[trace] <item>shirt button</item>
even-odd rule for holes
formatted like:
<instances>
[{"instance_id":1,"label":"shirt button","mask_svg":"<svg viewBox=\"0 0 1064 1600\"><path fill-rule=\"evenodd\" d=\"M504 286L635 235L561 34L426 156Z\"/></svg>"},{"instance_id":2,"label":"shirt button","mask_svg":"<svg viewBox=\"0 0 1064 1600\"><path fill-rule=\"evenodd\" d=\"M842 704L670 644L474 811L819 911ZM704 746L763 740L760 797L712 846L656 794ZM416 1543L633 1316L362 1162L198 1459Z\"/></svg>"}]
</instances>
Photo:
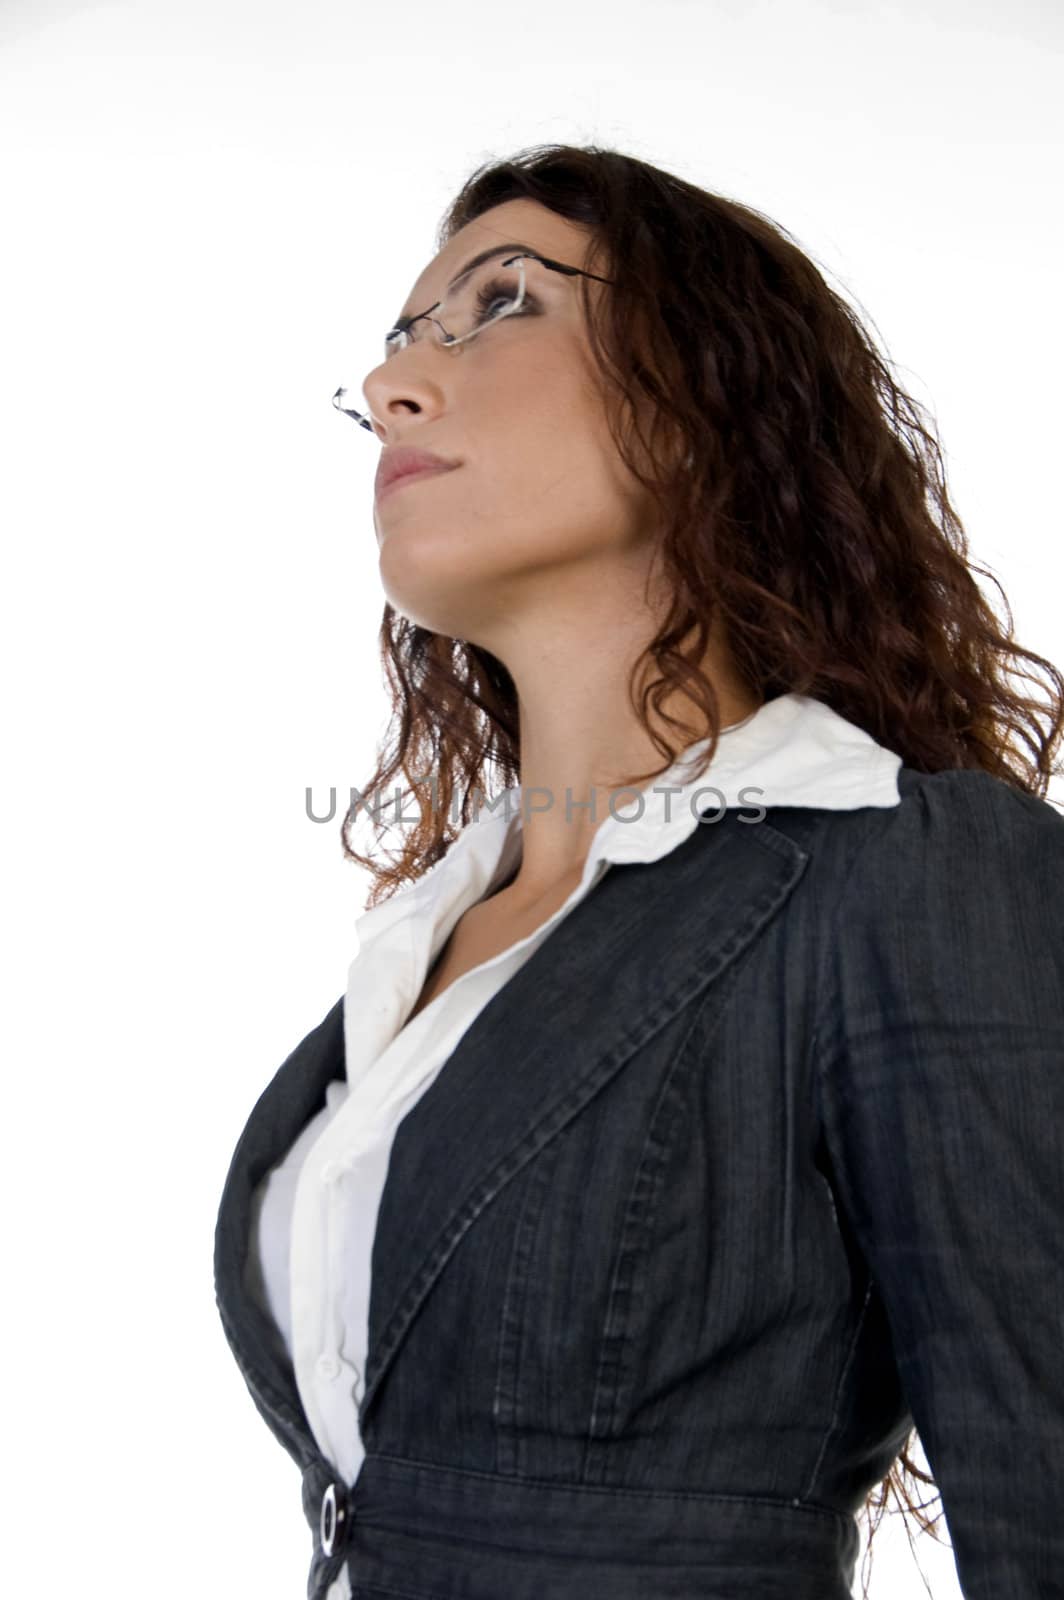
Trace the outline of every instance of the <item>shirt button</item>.
<instances>
[{"instance_id":1,"label":"shirt button","mask_svg":"<svg viewBox=\"0 0 1064 1600\"><path fill-rule=\"evenodd\" d=\"M322 1354L318 1359L316 1365L318 1376L327 1381L335 1380L339 1375L340 1369L339 1362L333 1357L327 1354Z\"/></svg>"},{"instance_id":2,"label":"shirt button","mask_svg":"<svg viewBox=\"0 0 1064 1600\"><path fill-rule=\"evenodd\" d=\"M321 1168L320 1179L323 1185L329 1185L337 1181L345 1169L343 1163L335 1159L329 1161Z\"/></svg>"}]
</instances>

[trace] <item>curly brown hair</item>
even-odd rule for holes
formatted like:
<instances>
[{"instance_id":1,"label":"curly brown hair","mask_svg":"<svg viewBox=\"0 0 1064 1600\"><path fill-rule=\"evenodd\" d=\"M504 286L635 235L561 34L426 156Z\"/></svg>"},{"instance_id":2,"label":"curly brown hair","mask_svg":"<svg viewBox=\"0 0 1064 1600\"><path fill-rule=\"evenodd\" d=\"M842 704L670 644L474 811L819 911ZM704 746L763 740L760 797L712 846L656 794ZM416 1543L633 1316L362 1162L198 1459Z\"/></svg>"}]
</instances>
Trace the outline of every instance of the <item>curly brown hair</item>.
<instances>
[{"instance_id":1,"label":"curly brown hair","mask_svg":"<svg viewBox=\"0 0 1064 1600\"><path fill-rule=\"evenodd\" d=\"M437 249L486 210L512 199L530 199L593 231L588 268L611 279L612 291L595 302L587 278L576 277L611 433L622 459L663 510L662 559L672 598L669 614L631 671L631 702L663 759L659 769L627 779L633 784L661 775L693 737L710 737L698 777L712 760L719 732L719 701L701 666L711 625L720 617L737 674L765 701L791 691L823 701L921 772L977 767L1044 799L1064 726L1064 678L1051 662L1014 642L1012 613L996 576L971 561L963 528L950 503L935 428L894 378L859 317L783 227L759 212L613 149L555 144L533 146L479 168L468 178L441 220ZM521 779L517 695L508 669L485 648L416 626L386 603L378 639L393 710L376 769L363 790L355 789L340 831L344 855L372 873L371 906L425 874L446 852L481 802L493 772L501 789ZM373 814L379 840L381 795L401 771L419 808L391 860L354 850L349 832L360 808ZM887 1477L867 1497L868 1555L890 1494L936 1539L938 1519L913 1500L904 1477L934 1485L909 1454L919 1436L914 1427ZM689 730L660 710L675 689L693 700L705 722ZM1037 682L1020 658L1047 674L1046 706L1009 686L1009 675ZM656 734L647 717L647 700L682 736L678 744ZM1004 627L975 579L988 576L1003 597ZM637 675L650 666L658 673L635 698Z\"/></svg>"}]
</instances>

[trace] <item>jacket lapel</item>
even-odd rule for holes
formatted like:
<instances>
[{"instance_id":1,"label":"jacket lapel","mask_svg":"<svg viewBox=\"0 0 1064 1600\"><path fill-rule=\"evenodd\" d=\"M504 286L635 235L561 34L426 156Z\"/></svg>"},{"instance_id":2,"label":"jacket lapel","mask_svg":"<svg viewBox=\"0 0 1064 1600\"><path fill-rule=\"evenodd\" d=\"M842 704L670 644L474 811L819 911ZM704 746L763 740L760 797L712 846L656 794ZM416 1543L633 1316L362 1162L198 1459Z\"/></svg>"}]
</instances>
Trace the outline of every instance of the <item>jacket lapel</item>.
<instances>
[{"instance_id":1,"label":"jacket lapel","mask_svg":"<svg viewBox=\"0 0 1064 1600\"><path fill-rule=\"evenodd\" d=\"M713 824L699 824L682 844L657 861L615 864L480 1012L435 1080L404 1117L395 1134L375 1231L366 1386L359 1413L362 1423L415 1315L465 1232L510 1179L683 1007L730 966L786 901L805 869L809 853L766 822L748 824L729 811ZM327 1082L345 1075L342 998L286 1059L256 1104L234 1152L219 1210L215 1250L216 1300L230 1344L263 1415L296 1458L304 1464L318 1455L291 1371L277 1351L275 1330L244 1288L252 1190L324 1104ZM586 1006L574 1011L574 995L587 996Z\"/></svg>"},{"instance_id":2,"label":"jacket lapel","mask_svg":"<svg viewBox=\"0 0 1064 1600\"><path fill-rule=\"evenodd\" d=\"M808 852L766 823L749 824L730 811L714 824L698 824L686 841L656 862L615 864L477 1015L449 1060L397 1128L378 1214L374 1247L366 1385L358 1416L364 1419L413 1319L467 1229L510 1179L685 1005L729 967L785 902L804 871Z\"/></svg>"}]
</instances>

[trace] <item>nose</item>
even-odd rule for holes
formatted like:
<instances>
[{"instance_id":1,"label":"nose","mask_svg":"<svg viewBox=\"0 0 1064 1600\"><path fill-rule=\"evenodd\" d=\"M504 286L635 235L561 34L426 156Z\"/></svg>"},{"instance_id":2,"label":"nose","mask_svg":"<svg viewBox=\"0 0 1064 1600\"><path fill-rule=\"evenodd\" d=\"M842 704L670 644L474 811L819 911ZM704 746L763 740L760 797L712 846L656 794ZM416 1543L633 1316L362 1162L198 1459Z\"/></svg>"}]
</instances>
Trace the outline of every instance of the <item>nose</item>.
<instances>
[{"instance_id":1,"label":"nose","mask_svg":"<svg viewBox=\"0 0 1064 1600\"><path fill-rule=\"evenodd\" d=\"M427 418L439 412L445 404L443 388L433 377L433 360L447 362L446 352L437 347L426 353L426 341L419 341L381 364L367 375L362 385L362 393L366 401L366 412L374 423L374 430L383 444L388 442L388 429L396 424L401 434L405 418L416 416Z\"/></svg>"}]
</instances>

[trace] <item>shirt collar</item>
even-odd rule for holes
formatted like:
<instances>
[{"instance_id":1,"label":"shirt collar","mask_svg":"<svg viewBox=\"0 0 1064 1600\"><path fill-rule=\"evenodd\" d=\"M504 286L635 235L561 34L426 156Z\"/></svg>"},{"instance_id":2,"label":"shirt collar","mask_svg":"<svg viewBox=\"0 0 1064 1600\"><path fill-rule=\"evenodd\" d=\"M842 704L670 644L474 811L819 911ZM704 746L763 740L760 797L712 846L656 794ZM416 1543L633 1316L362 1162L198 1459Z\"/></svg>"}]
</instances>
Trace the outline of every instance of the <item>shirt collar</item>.
<instances>
[{"instance_id":1,"label":"shirt collar","mask_svg":"<svg viewBox=\"0 0 1064 1600\"><path fill-rule=\"evenodd\" d=\"M846 810L867 806L886 807L900 804L897 777L902 758L821 701L788 692L764 703L746 718L721 730L713 759L701 777L691 777L692 767L708 746L708 736L687 747L664 773L608 810L608 797L595 796L597 809L606 808L588 852L583 881L594 875L602 862L654 861L684 842L707 812L705 826L725 807L743 809L755 817L760 807L796 806ZM438 897L444 904L459 896L470 905L507 878L521 858L521 785L507 789L463 828L444 857L417 881L357 919L360 946L410 910Z\"/></svg>"}]
</instances>

